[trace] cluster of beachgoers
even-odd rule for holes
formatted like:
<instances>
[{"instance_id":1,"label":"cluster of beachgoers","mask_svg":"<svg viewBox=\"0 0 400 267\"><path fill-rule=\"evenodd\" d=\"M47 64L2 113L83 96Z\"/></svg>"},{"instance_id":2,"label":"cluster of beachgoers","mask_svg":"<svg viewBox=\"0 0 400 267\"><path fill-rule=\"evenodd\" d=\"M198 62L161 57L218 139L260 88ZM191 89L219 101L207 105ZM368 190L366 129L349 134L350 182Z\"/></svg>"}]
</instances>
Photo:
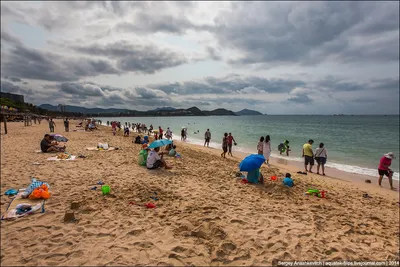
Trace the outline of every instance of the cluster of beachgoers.
<instances>
[{"instance_id":1,"label":"cluster of beachgoers","mask_svg":"<svg viewBox=\"0 0 400 267\"><path fill-rule=\"evenodd\" d=\"M313 148L314 140L311 139L303 145L302 156L304 159L304 172L297 172L301 174L313 173L313 167L317 161L317 175L326 176L325 171L325 167L328 157L328 153L324 143L321 142L315 150ZM165 132L161 126L155 129L152 124L148 127L143 123L135 123L125 122L124 131L124 136L129 136L130 128L134 132L147 134L154 137L154 140L160 140L164 138L168 140L172 140L173 134L168 126ZM393 185L393 172L390 167L392 161L395 157L393 152L389 152L381 157L378 168L378 173L379 177L378 184L381 186L384 175L388 178L391 190L397 190ZM272 150L271 147L271 135L261 136L257 146L257 154L264 156L266 165L269 165ZM238 144L232 134L227 132L223 135L221 144L222 148L221 157L226 158L226 154L233 157L232 148ZM149 166L153 166L153 162L156 162L155 166L159 167L164 166L169 168L163 157L163 152L156 151L160 155L155 158L154 154L151 149L150 156L151 154ZM289 140L285 140L278 145L278 150L281 155L285 153L288 157L291 150L289 144ZM122 130L122 126L121 122L115 121L107 121L107 125L112 127L113 135ZM210 129L207 129L204 134L204 147L209 147L212 135ZM145 134L143 142L138 135L133 143L148 144L150 138ZM187 128L182 126L181 133L181 141L187 141ZM166 147L167 155L173 144L169 143ZM255 181L255 183L263 181L259 176ZM147 154L141 151L141 156L144 155L147 159ZM144 150L149 151L149 147ZM287 177L285 178L290 178L290 173Z\"/></svg>"}]
</instances>

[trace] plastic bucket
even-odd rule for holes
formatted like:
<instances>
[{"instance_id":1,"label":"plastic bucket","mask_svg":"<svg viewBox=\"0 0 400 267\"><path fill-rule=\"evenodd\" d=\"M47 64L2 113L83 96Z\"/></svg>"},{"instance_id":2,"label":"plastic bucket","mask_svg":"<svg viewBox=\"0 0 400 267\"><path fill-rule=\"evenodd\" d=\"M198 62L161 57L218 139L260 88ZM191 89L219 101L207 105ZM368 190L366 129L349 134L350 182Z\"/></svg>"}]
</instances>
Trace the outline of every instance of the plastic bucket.
<instances>
[{"instance_id":1,"label":"plastic bucket","mask_svg":"<svg viewBox=\"0 0 400 267\"><path fill-rule=\"evenodd\" d=\"M103 195L109 194L111 189L109 185L103 185L101 188Z\"/></svg>"}]
</instances>

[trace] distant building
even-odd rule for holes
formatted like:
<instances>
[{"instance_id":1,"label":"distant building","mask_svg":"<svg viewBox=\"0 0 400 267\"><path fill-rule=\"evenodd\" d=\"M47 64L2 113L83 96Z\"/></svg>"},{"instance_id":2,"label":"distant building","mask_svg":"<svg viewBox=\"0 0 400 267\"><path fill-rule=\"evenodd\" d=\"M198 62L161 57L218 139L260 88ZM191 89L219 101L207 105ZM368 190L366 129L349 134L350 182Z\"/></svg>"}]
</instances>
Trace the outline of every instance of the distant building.
<instances>
[{"instance_id":1,"label":"distant building","mask_svg":"<svg viewBox=\"0 0 400 267\"><path fill-rule=\"evenodd\" d=\"M0 97L2 98L6 98L11 100L15 102L19 102L24 103L24 97L25 96L16 94L0 92Z\"/></svg>"}]
</instances>

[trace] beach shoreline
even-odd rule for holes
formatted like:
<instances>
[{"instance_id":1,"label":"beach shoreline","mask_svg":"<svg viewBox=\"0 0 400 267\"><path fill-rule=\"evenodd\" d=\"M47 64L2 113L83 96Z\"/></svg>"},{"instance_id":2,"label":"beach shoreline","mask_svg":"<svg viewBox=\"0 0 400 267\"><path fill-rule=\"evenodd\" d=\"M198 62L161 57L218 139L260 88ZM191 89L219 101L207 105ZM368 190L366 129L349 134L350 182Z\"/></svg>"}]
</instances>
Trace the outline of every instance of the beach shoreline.
<instances>
[{"instance_id":1,"label":"beach shoreline","mask_svg":"<svg viewBox=\"0 0 400 267\"><path fill-rule=\"evenodd\" d=\"M241 159L246 155L234 152L235 157L220 158L220 150L179 142L175 142L181 158L165 157L173 168L169 170L149 170L138 165L138 156L141 146L131 142L136 133L123 138L123 131L117 132L117 136L113 136L110 128L102 126L92 132L72 132L77 121L70 121L70 132L65 134L61 120L57 120L55 132L66 136L69 140L66 144L68 153L87 157L69 161L47 161L49 155L35 152L48 128L46 123L24 127L22 123L9 123L9 135L1 134L1 214L5 212L11 200L3 193L11 188L26 188L30 182L30 177L35 177L50 184L51 198L45 203L45 212L13 220L1 221L1 265L6 266L36 265L45 266L95 266L99 265L204 266L265 266L276 265L278 261L308 260L329 261L343 260L352 261L380 261L399 260L399 193L370 184L350 182L343 177L335 178L297 174L298 167L278 162L260 168L266 180L265 186L244 184L236 177ZM87 151L86 147L94 147L99 143L107 143L120 149L112 151ZM293 188L284 187L281 182L285 172L291 172L295 183ZM303 194L310 188L328 191L326 199ZM101 180L111 187L111 194L103 196L97 183ZM65 213L73 211L76 221L64 222ZM149 209L143 205L149 202L155 203L156 209ZM275 182L267 179L275 174L279 179ZM15 144L24 149L15 149ZM91 190L96 185L98 190Z\"/></svg>"}]
</instances>

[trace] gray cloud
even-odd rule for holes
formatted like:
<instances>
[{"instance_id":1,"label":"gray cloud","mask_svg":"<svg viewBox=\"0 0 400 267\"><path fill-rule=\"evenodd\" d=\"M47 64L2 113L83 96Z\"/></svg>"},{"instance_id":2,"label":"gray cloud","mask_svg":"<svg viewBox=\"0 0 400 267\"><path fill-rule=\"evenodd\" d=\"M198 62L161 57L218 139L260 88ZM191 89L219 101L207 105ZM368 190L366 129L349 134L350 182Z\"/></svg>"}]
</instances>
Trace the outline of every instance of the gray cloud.
<instances>
[{"instance_id":1,"label":"gray cloud","mask_svg":"<svg viewBox=\"0 0 400 267\"><path fill-rule=\"evenodd\" d=\"M281 63L316 64L328 60L339 62L366 61L382 62L399 60L399 2L367 2L353 1L351 2L305 2L299 3L251 2L234 2L234 8L224 11L216 20L215 36L222 47L228 47L240 51L243 57L237 59L231 59L230 63L250 64L259 63ZM377 37L378 34L386 38Z\"/></svg>"},{"instance_id":2,"label":"gray cloud","mask_svg":"<svg viewBox=\"0 0 400 267\"><path fill-rule=\"evenodd\" d=\"M124 71L132 71L141 73L152 74L163 69L178 66L187 63L187 59L182 55L168 50L162 50L152 45L143 46L130 44L125 41L123 41L103 46L97 45L96 44L87 46L71 46L72 49L78 52L93 56L105 56L111 59L116 59L118 68Z\"/></svg>"},{"instance_id":3,"label":"gray cloud","mask_svg":"<svg viewBox=\"0 0 400 267\"><path fill-rule=\"evenodd\" d=\"M290 92L293 88L305 85L305 82L298 80L269 79L258 77L241 77L237 75L232 75L222 78L217 78L209 77L200 82L192 82L192 81L181 83L174 83L154 85L149 85L150 88L154 88L162 91L168 94L173 93L182 95L193 94L218 94L239 93L249 87L254 87L262 91L272 93L281 93Z\"/></svg>"},{"instance_id":4,"label":"gray cloud","mask_svg":"<svg viewBox=\"0 0 400 267\"><path fill-rule=\"evenodd\" d=\"M21 45L21 41L16 37L10 34L2 29L1 32L1 42L3 46L3 40L6 43L13 45Z\"/></svg>"},{"instance_id":5,"label":"gray cloud","mask_svg":"<svg viewBox=\"0 0 400 267\"><path fill-rule=\"evenodd\" d=\"M61 91L65 93L71 94L77 96L103 96L104 94L102 90L98 86L90 85L86 85L86 86L76 83L62 83L61 86Z\"/></svg>"},{"instance_id":6,"label":"gray cloud","mask_svg":"<svg viewBox=\"0 0 400 267\"><path fill-rule=\"evenodd\" d=\"M39 50L27 48L23 46L16 46L6 52L2 56L2 72L4 75L17 76L22 78L31 79L53 81L75 81L82 77L91 77L103 74L118 74L121 72L116 69L106 60L82 58L77 59L69 58L49 52L44 52Z\"/></svg>"},{"instance_id":7,"label":"gray cloud","mask_svg":"<svg viewBox=\"0 0 400 267\"><path fill-rule=\"evenodd\" d=\"M306 95L297 95L293 97L287 99L288 101L302 104L306 104L314 101Z\"/></svg>"}]
</instances>

